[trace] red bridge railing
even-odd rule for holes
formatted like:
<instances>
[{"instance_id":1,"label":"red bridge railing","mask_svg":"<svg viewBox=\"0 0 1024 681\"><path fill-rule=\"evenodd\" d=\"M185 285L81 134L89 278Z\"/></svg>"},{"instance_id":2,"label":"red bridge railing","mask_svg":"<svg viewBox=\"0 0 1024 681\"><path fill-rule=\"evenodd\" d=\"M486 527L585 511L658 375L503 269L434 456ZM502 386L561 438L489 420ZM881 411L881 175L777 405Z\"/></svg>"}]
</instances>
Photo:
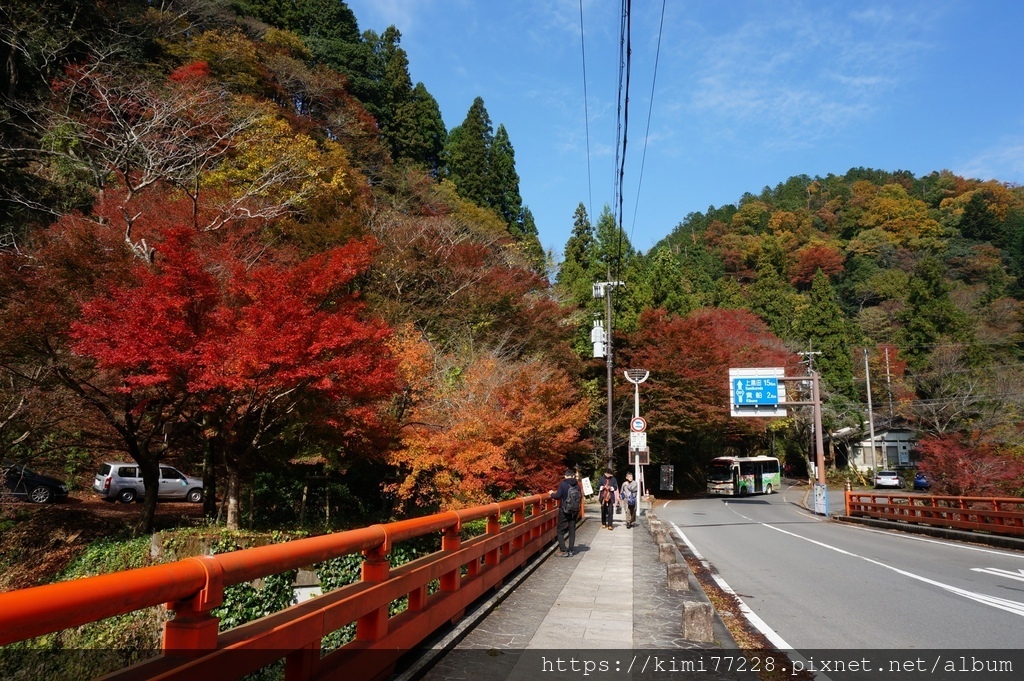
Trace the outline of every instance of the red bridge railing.
<instances>
[{"instance_id":1,"label":"red bridge railing","mask_svg":"<svg viewBox=\"0 0 1024 681\"><path fill-rule=\"evenodd\" d=\"M0 646L164 603L175 615L164 627L161 656L104 677L112 679L236 679L284 658L286 680L326 678L344 666L347 678L367 680L389 675L397 659L447 623L457 621L476 598L501 585L506 576L552 542L557 520L554 503L546 493L499 503L289 542L37 587L0 594ZM360 581L225 632L219 632L218 620L210 611L223 603L223 588L358 552L364 556ZM387 557L395 543L433 533L442 533L442 549L392 570ZM324 636L356 622L355 640L324 655L320 644ZM464 521L486 519L486 533L462 542L460 532ZM389 604L408 596L407 610L389 617ZM502 525L500 517L511 512L512 522ZM439 589L428 596L428 584L439 584Z\"/></svg>"},{"instance_id":2,"label":"red bridge railing","mask_svg":"<svg viewBox=\"0 0 1024 681\"><path fill-rule=\"evenodd\" d=\"M972 531L982 531L994 534L1024 536L1024 498L963 497L910 494L902 492L874 493L846 491L846 515L923 524Z\"/></svg>"}]
</instances>

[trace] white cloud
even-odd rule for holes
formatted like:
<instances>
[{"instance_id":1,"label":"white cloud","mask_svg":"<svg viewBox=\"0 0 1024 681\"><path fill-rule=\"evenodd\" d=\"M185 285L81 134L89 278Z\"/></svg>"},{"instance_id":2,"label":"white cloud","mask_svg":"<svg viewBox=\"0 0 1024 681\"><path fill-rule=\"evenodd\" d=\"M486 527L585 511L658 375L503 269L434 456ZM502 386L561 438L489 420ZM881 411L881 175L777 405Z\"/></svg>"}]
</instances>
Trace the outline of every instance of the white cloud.
<instances>
[{"instance_id":1,"label":"white cloud","mask_svg":"<svg viewBox=\"0 0 1024 681\"><path fill-rule=\"evenodd\" d=\"M984 150L951 170L955 173L965 177L986 180L991 179L1018 184L1024 184L1024 135L1004 139L994 147Z\"/></svg>"},{"instance_id":2,"label":"white cloud","mask_svg":"<svg viewBox=\"0 0 1024 681\"><path fill-rule=\"evenodd\" d=\"M886 97L915 77L922 55L931 48L920 36L930 29L917 23L913 12L896 14L886 9L872 8L850 15L835 7L779 17L772 7L762 13L746 16L744 22L714 34L695 35L696 44L690 55L691 64L675 64L676 73L696 69L689 101L696 113L715 116L721 126L753 126L775 135L770 145L798 144L848 128L887 106Z\"/></svg>"}]
</instances>

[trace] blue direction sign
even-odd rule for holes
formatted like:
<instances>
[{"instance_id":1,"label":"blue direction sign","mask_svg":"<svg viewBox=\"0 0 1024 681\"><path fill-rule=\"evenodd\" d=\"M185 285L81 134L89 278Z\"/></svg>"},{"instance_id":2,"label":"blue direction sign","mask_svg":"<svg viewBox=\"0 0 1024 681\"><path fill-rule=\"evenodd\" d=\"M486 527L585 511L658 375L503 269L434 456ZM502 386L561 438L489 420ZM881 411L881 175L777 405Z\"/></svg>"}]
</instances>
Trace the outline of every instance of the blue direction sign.
<instances>
[{"instance_id":1,"label":"blue direction sign","mask_svg":"<svg viewBox=\"0 0 1024 681\"><path fill-rule=\"evenodd\" d=\"M774 377L738 377L733 379L734 405L777 405L779 401L778 394L778 379Z\"/></svg>"}]
</instances>

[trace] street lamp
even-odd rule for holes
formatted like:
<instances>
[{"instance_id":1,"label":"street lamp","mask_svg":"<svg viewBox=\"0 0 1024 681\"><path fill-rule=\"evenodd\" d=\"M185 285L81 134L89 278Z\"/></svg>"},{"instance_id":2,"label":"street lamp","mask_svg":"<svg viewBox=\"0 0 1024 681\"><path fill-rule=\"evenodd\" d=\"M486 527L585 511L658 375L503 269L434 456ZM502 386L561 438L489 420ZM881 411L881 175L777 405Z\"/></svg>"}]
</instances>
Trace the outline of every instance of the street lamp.
<instances>
[{"instance_id":1,"label":"street lamp","mask_svg":"<svg viewBox=\"0 0 1024 681\"><path fill-rule=\"evenodd\" d=\"M624 372L627 380L634 384L635 389L634 410L634 418L640 417L639 384L647 380L649 376L649 371L641 369L630 369ZM634 457L634 478L638 484L638 498L642 496L645 486L641 473L639 450L636 450Z\"/></svg>"}]
</instances>

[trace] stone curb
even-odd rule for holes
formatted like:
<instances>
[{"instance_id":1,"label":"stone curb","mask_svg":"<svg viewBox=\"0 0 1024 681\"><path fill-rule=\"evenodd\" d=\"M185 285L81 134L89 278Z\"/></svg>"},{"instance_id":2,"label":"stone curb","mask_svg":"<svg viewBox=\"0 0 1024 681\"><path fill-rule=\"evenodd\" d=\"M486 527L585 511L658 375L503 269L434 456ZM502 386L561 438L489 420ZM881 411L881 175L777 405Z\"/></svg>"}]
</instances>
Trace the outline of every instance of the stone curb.
<instances>
[{"instance_id":1,"label":"stone curb","mask_svg":"<svg viewBox=\"0 0 1024 681\"><path fill-rule=\"evenodd\" d=\"M738 645L716 611L699 581L690 569L684 555L689 550L677 544L674 533L651 510L645 516L647 528L658 545L660 561L666 565L666 578L669 589L686 592L681 615L681 631L685 639L702 643L709 643L717 640L722 648L739 649Z\"/></svg>"}]
</instances>

